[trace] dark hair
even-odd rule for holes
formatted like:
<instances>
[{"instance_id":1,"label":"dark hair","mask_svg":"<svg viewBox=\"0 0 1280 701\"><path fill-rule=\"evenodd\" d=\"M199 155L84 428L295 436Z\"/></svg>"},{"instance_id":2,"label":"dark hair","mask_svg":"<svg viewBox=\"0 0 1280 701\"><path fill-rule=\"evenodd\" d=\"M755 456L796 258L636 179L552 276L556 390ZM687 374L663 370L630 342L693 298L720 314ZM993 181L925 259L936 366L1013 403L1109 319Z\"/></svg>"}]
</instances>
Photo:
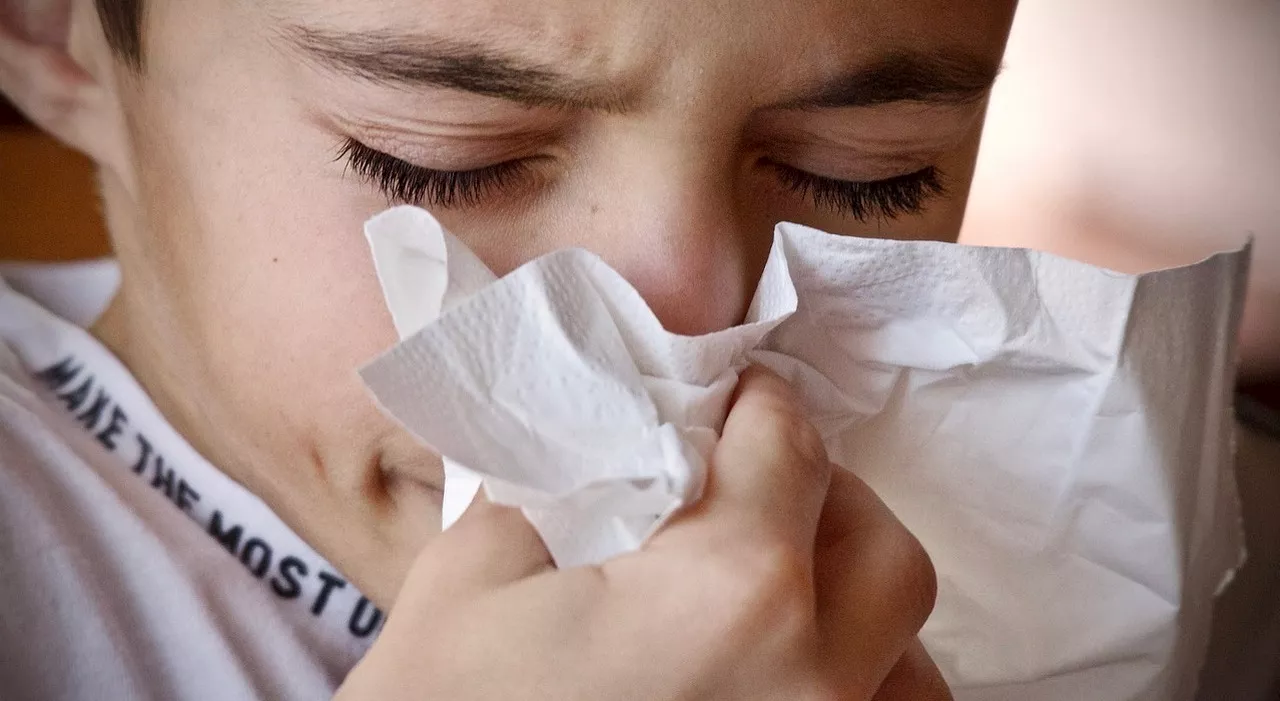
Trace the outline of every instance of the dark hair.
<instances>
[{"instance_id":1,"label":"dark hair","mask_svg":"<svg viewBox=\"0 0 1280 701\"><path fill-rule=\"evenodd\" d=\"M142 65L142 40L143 0L96 0L97 10L108 44L124 62L135 69L140 69Z\"/></svg>"}]
</instances>

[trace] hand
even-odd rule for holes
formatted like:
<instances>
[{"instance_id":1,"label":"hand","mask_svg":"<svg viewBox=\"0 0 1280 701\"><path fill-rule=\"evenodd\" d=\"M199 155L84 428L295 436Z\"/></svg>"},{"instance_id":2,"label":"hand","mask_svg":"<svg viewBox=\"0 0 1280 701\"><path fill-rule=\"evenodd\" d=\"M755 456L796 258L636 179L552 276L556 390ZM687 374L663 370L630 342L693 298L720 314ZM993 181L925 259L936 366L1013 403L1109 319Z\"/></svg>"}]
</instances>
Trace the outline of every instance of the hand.
<instances>
[{"instance_id":1,"label":"hand","mask_svg":"<svg viewBox=\"0 0 1280 701\"><path fill-rule=\"evenodd\" d=\"M839 470L835 477L816 432L807 423L784 382L764 370L746 372L713 460L704 499L653 537L642 550L598 566L556 570L537 535L519 512L480 502L424 550L409 575L381 636L338 693L339 700L398 699L695 700L834 700L948 699L950 694L914 637L933 606L933 571L919 545L865 485Z\"/></svg>"}]
</instances>

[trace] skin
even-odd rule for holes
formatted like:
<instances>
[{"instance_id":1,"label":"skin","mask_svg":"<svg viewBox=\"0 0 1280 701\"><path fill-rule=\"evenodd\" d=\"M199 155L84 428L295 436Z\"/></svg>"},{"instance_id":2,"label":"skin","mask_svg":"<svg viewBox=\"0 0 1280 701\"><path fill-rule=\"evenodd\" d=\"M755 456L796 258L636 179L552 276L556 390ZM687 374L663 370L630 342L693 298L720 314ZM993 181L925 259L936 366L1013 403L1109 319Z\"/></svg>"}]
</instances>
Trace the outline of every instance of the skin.
<instances>
[{"instance_id":1,"label":"skin","mask_svg":"<svg viewBox=\"0 0 1280 701\"><path fill-rule=\"evenodd\" d=\"M1122 4L1100 0L1062 0L1025 5L1018 15L999 86L993 98L962 243L1033 247L1130 273L1193 263L1221 250L1238 248L1251 235L1255 245L1239 346L1241 379L1280 387L1280 157L1280 134L1275 117L1280 107L1280 4L1245 0L1139 0Z\"/></svg>"},{"instance_id":2,"label":"skin","mask_svg":"<svg viewBox=\"0 0 1280 701\"><path fill-rule=\"evenodd\" d=\"M90 156L99 166L106 216L123 274L122 288L93 331L130 368L165 415L208 459L256 494L383 607L392 605L414 560L439 528L439 460L379 413L352 371L396 341L360 227L389 202L378 189L334 159L348 137L422 167L466 171L514 158L537 157L533 177L472 207L432 207L433 212L499 274L553 249L580 245L598 254L633 283L670 330L693 334L731 326L743 316L778 220L790 220L845 234L955 241L962 220L985 108L985 92L943 105L920 100L856 107L789 107L817 87L906 51L960 56L995 75L1015 2L959 0L737 0L733 2L540 0L453 2L440 0L150 1L145 19L145 66L134 72L110 54L90 0L5 0L0 41L0 87L43 128ZM376 48L393 29L407 46L469 41L611 95L607 108L533 106L456 90L360 78L298 46L297 36L354 32ZM833 179L878 181L936 166L947 187L915 213L861 220L787 189L764 158ZM812 565L817 579L839 589L850 551L838 548ZM859 488L848 484L828 489L830 503L847 503ZM888 648L892 660L920 658L903 644ZM899 625L913 636L920 624L907 614ZM431 586L417 578L407 592Z\"/></svg>"}]
</instances>

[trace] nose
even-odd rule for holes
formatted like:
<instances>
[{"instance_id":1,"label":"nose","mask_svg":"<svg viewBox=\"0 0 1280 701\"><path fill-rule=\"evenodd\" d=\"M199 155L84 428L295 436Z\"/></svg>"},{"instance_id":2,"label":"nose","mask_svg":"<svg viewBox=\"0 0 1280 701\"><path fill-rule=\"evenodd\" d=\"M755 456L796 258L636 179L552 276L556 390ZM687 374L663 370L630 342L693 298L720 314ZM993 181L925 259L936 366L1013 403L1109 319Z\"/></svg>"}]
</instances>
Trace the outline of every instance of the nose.
<instances>
[{"instance_id":1,"label":"nose","mask_svg":"<svg viewBox=\"0 0 1280 701\"><path fill-rule=\"evenodd\" d=\"M621 208L593 250L633 285L669 331L687 335L700 335L732 326L740 321L749 303L750 240L741 229L733 202L707 188L673 180L665 183L633 183L626 193L628 208Z\"/></svg>"},{"instance_id":2,"label":"nose","mask_svg":"<svg viewBox=\"0 0 1280 701\"><path fill-rule=\"evenodd\" d=\"M580 245L597 254L635 286L668 331L688 335L699 335L734 326L743 318L770 246L772 224L752 215L750 203L741 201L733 164L706 157L707 147L667 145L636 139L630 153L582 184L576 203L571 209L588 209L574 220L591 224L575 228ZM612 149L612 153L621 155L625 148Z\"/></svg>"}]
</instances>

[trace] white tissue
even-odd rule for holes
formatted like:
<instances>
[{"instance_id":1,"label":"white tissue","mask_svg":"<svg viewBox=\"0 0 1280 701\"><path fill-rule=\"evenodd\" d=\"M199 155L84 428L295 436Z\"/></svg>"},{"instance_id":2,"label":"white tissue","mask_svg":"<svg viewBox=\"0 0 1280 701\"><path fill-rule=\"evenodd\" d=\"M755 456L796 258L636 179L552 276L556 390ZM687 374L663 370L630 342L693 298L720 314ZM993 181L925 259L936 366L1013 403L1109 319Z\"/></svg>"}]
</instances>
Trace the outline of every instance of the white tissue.
<instances>
[{"instance_id":1,"label":"white tissue","mask_svg":"<svg viewBox=\"0 0 1280 701\"><path fill-rule=\"evenodd\" d=\"M1248 247L1186 268L1130 277L1032 251L841 237L782 223L744 325L696 338L667 333L634 288L598 258L580 249L552 252L499 279L423 210L400 206L366 224L379 276L402 342L360 371L383 408L445 457L445 522L460 514L482 483L492 501L523 508L560 566L596 562L637 547L674 512L697 499L737 375L750 361L766 364L795 384L833 459L866 480L925 545L939 573L939 603L922 636L960 700L1191 699L1207 638L1212 596L1242 556L1238 506L1229 465L1234 344L1248 259Z\"/></svg>"}]
</instances>

